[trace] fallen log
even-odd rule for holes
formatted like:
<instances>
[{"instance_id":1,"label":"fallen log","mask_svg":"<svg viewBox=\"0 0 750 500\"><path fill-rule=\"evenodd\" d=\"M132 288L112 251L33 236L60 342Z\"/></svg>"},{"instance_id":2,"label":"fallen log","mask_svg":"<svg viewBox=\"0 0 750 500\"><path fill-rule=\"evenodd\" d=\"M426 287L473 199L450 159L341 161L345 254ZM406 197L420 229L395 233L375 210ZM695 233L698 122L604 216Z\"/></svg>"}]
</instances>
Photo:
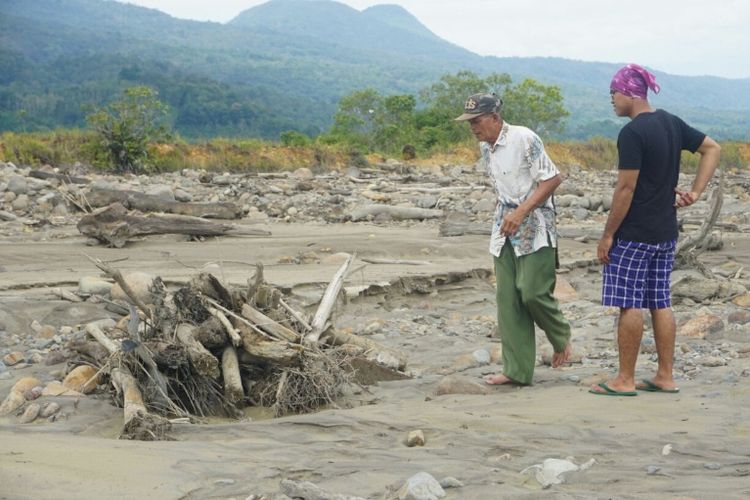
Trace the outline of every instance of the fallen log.
<instances>
[{"instance_id":1,"label":"fallen log","mask_svg":"<svg viewBox=\"0 0 750 500\"><path fill-rule=\"evenodd\" d=\"M27 176L43 180L54 179L70 184L76 184L81 185L90 183L89 179L80 177L72 176L68 174L55 173L51 172L47 172L40 170L31 170Z\"/></svg>"},{"instance_id":2,"label":"fallen log","mask_svg":"<svg viewBox=\"0 0 750 500\"><path fill-rule=\"evenodd\" d=\"M160 215L154 214L143 216L129 214L123 204L115 203L105 208L99 209L91 214L83 216L77 226L79 232L116 248L123 248L128 240L136 237L157 234L179 234L195 236L264 236L270 235L269 231L253 228L223 223L215 223L196 217L164 214Z\"/></svg>"},{"instance_id":3,"label":"fallen log","mask_svg":"<svg viewBox=\"0 0 750 500\"><path fill-rule=\"evenodd\" d=\"M351 220L355 222L369 219L371 217L381 216L379 215L387 216L394 220L406 220L415 219L419 220L439 218L443 216L443 211L435 209L425 209L413 207L403 207L377 204L373 204L354 210L351 214Z\"/></svg>"},{"instance_id":4,"label":"fallen log","mask_svg":"<svg viewBox=\"0 0 750 500\"><path fill-rule=\"evenodd\" d=\"M155 212L182 215L202 218L223 219L240 219L243 214L242 208L237 204L229 202L205 203L183 202L168 200L156 195L151 195L139 192L127 190L99 189L94 189L87 194L87 199L90 205L96 208L105 207L114 203L119 203L129 209L144 212Z\"/></svg>"},{"instance_id":5,"label":"fallen log","mask_svg":"<svg viewBox=\"0 0 750 500\"><path fill-rule=\"evenodd\" d=\"M176 331L176 336L186 349L190 360L197 373L215 379L220 376L219 363L218 359L201 344L194 336L195 326L183 323L177 326Z\"/></svg>"},{"instance_id":6,"label":"fallen log","mask_svg":"<svg viewBox=\"0 0 750 500\"><path fill-rule=\"evenodd\" d=\"M242 305L242 316L253 323L256 326L270 335L278 339L290 342L298 342L300 337L297 333L275 321L247 304Z\"/></svg>"},{"instance_id":7,"label":"fallen log","mask_svg":"<svg viewBox=\"0 0 750 500\"><path fill-rule=\"evenodd\" d=\"M222 372L224 384L224 393L227 400L233 404L236 404L244 398L244 394L238 359L237 352L234 346L226 346L222 354Z\"/></svg>"},{"instance_id":8,"label":"fallen log","mask_svg":"<svg viewBox=\"0 0 750 500\"><path fill-rule=\"evenodd\" d=\"M247 325L241 323L237 325L237 329L243 339L242 350L238 354L240 361L244 363L253 364L260 362L285 366L292 366L298 363L300 354L304 348L300 345L277 340L268 340L256 332Z\"/></svg>"}]
</instances>

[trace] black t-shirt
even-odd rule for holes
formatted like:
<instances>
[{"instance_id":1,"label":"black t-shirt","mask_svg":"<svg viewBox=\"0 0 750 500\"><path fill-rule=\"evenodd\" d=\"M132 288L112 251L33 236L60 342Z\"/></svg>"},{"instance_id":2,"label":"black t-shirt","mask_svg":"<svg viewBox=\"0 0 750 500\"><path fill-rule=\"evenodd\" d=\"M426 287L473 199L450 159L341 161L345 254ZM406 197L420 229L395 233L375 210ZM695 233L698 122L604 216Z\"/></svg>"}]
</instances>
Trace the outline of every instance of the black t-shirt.
<instances>
[{"instance_id":1,"label":"black t-shirt","mask_svg":"<svg viewBox=\"0 0 750 500\"><path fill-rule=\"evenodd\" d=\"M633 169L640 170L630 208L615 235L619 239L653 244L676 239L678 234L674 189L678 184L681 150L687 150L693 153L699 148L705 138L704 134L686 124L683 120L662 110L652 112L642 113L631 120L620 132L617 143L619 158L619 169Z\"/></svg>"}]
</instances>

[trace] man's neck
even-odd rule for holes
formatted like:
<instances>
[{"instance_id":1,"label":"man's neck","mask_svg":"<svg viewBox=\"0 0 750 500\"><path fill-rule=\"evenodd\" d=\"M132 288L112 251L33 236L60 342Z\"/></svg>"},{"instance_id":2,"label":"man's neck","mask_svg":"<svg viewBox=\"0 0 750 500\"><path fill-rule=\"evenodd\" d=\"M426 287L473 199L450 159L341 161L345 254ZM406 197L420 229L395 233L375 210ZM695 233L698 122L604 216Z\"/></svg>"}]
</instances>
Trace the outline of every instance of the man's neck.
<instances>
[{"instance_id":1,"label":"man's neck","mask_svg":"<svg viewBox=\"0 0 750 500\"><path fill-rule=\"evenodd\" d=\"M642 113L653 112L654 109L647 100L641 99L634 99L629 116L631 120L637 116Z\"/></svg>"}]
</instances>

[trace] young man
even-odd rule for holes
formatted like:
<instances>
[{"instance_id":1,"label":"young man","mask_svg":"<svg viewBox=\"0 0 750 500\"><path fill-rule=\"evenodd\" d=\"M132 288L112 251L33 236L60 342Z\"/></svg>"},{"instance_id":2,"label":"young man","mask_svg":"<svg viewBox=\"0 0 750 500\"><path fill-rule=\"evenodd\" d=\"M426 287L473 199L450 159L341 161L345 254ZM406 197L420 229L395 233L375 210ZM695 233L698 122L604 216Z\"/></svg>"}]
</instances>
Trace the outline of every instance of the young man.
<instances>
[{"instance_id":1,"label":"young man","mask_svg":"<svg viewBox=\"0 0 750 500\"><path fill-rule=\"evenodd\" d=\"M527 128L508 124L502 119L502 101L493 94L480 93L470 96L465 103L464 112L456 121L468 121L472 132L480 143L482 158L497 194L498 201L490 244L490 251L493 255L497 286L498 325L502 343L503 373L486 377L485 382L491 384L531 384L536 360L535 323L544 331L554 350L552 366L559 367L568 360L572 351L570 326L562 314L553 293L556 281L555 263L555 248L557 238L554 207L550 198L561 181L558 169L546 154L542 142L536 134Z\"/></svg>"},{"instance_id":2,"label":"young man","mask_svg":"<svg viewBox=\"0 0 750 500\"><path fill-rule=\"evenodd\" d=\"M658 93L660 89L653 75L639 65L630 64L617 71L610 84L611 99L616 115L629 117L631 121L621 130L617 142L619 158L618 177L607 222L597 248L597 256L604 265L602 305L620 308L618 327L619 371L613 379L590 387L590 392L600 395L636 396L636 389L655 392L679 392L672 374L676 330L670 295L670 277L674 261L678 231L676 211L697 201L715 172L720 156L720 147L714 140L686 124L681 119L662 110L655 110L647 100L648 89ZM655 377L635 383L635 369L643 331L642 308L650 309L658 358L658 368ZM682 149L701 154L698 170L690 191L677 189Z\"/></svg>"}]
</instances>

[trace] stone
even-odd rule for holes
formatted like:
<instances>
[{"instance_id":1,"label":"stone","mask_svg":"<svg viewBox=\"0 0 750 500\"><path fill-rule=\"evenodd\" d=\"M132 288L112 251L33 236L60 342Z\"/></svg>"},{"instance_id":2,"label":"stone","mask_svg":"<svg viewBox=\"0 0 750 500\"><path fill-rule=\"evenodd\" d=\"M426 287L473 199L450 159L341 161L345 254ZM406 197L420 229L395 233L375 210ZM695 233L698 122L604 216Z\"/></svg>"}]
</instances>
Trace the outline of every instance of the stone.
<instances>
[{"instance_id":1,"label":"stone","mask_svg":"<svg viewBox=\"0 0 750 500\"><path fill-rule=\"evenodd\" d=\"M142 272L135 272L124 275L125 281L139 300L140 300L145 304L150 304L152 299L150 289L153 284L154 276L148 273ZM110 295L113 300L123 300L128 301L130 300L122 289L119 284L115 284L110 291Z\"/></svg>"},{"instance_id":2,"label":"stone","mask_svg":"<svg viewBox=\"0 0 750 500\"><path fill-rule=\"evenodd\" d=\"M78 291L79 295L87 296L95 294L100 295L109 295L114 284L99 277L87 276L79 278Z\"/></svg>"},{"instance_id":3,"label":"stone","mask_svg":"<svg viewBox=\"0 0 750 500\"><path fill-rule=\"evenodd\" d=\"M422 430L416 430L409 432L406 442L408 447L423 446L426 443L424 434Z\"/></svg>"},{"instance_id":4,"label":"stone","mask_svg":"<svg viewBox=\"0 0 750 500\"><path fill-rule=\"evenodd\" d=\"M94 367L87 365L80 365L71 371L66 377L62 383L65 388L86 394L92 392L96 387L98 383L98 372Z\"/></svg>"},{"instance_id":5,"label":"stone","mask_svg":"<svg viewBox=\"0 0 750 500\"><path fill-rule=\"evenodd\" d=\"M492 391L488 386L481 381L471 378L455 375L450 375L445 377L440 381L436 390L436 395L459 394L470 394L481 395L488 394Z\"/></svg>"},{"instance_id":6,"label":"stone","mask_svg":"<svg viewBox=\"0 0 750 500\"><path fill-rule=\"evenodd\" d=\"M444 497L446 493L440 484L433 476L426 472L419 472L408 479L404 485L398 490L397 495L398 500L436 500Z\"/></svg>"},{"instance_id":7,"label":"stone","mask_svg":"<svg viewBox=\"0 0 750 500\"><path fill-rule=\"evenodd\" d=\"M724 321L713 313L704 313L689 320L685 323L679 326L677 330L677 335L686 337L703 339L710 334L718 332L724 329Z\"/></svg>"}]
</instances>

